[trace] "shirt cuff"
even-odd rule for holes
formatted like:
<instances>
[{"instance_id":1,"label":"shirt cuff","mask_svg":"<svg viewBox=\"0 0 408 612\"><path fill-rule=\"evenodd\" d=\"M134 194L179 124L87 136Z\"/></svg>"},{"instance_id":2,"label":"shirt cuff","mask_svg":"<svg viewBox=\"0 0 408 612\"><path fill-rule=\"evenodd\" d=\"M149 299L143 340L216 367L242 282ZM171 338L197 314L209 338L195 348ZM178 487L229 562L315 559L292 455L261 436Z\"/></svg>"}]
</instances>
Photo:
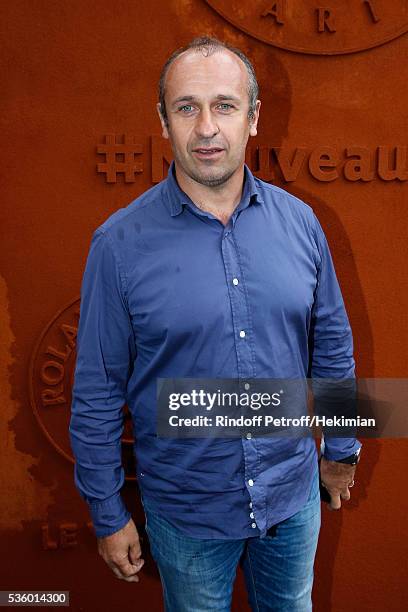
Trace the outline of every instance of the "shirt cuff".
<instances>
[{"instance_id":1,"label":"shirt cuff","mask_svg":"<svg viewBox=\"0 0 408 612\"><path fill-rule=\"evenodd\" d=\"M92 502L88 504L95 532L96 537L102 537L110 535L118 531L126 525L132 516L126 507L119 492L107 500L100 502Z\"/></svg>"},{"instance_id":2,"label":"shirt cuff","mask_svg":"<svg viewBox=\"0 0 408 612\"><path fill-rule=\"evenodd\" d=\"M320 450L325 459L333 461L337 461L345 458L353 454L358 451L358 449L362 447L362 443L355 438L341 438L329 437L325 439L322 437Z\"/></svg>"}]
</instances>

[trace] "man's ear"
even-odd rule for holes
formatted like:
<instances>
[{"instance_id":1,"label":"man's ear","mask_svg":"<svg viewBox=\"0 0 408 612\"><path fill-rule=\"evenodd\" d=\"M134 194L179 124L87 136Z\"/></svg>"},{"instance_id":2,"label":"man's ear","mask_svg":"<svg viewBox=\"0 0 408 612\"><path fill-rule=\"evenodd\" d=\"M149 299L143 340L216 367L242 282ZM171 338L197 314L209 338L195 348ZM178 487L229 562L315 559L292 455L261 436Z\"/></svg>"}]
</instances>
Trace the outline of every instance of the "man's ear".
<instances>
[{"instance_id":1,"label":"man's ear","mask_svg":"<svg viewBox=\"0 0 408 612\"><path fill-rule=\"evenodd\" d=\"M257 134L257 126L259 118L259 114L261 105L261 101L257 99L253 118L250 121L250 127L249 132L250 136L256 136Z\"/></svg>"},{"instance_id":2,"label":"man's ear","mask_svg":"<svg viewBox=\"0 0 408 612\"><path fill-rule=\"evenodd\" d=\"M161 124L162 128L162 136L167 139L169 138L168 130L165 122L161 112L161 105L159 101L156 105L157 110Z\"/></svg>"}]
</instances>

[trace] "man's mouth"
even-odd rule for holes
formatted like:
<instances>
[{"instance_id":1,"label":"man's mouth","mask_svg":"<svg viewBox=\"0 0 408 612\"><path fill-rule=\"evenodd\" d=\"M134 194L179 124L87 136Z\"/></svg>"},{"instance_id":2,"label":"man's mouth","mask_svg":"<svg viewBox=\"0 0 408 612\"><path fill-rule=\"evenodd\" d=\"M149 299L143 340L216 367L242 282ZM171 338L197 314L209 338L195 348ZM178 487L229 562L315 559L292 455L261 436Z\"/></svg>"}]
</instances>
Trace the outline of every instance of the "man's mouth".
<instances>
[{"instance_id":1,"label":"man's mouth","mask_svg":"<svg viewBox=\"0 0 408 612\"><path fill-rule=\"evenodd\" d=\"M203 157L213 157L221 153L223 150L222 148L214 147L208 147L203 148L199 148L193 149L193 152L197 154L198 156Z\"/></svg>"}]
</instances>

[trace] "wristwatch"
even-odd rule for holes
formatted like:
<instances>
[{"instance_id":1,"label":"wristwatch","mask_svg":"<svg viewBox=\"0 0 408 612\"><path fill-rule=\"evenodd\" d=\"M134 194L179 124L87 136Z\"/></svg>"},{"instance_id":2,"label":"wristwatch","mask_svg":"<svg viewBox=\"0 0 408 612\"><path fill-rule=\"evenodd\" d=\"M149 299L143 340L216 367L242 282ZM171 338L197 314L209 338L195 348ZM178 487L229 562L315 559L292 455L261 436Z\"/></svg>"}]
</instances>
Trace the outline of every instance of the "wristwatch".
<instances>
[{"instance_id":1,"label":"wristwatch","mask_svg":"<svg viewBox=\"0 0 408 612\"><path fill-rule=\"evenodd\" d=\"M361 446L356 452L349 456L339 460L336 460L336 462L342 463L350 465L356 465L360 460L360 458Z\"/></svg>"}]
</instances>

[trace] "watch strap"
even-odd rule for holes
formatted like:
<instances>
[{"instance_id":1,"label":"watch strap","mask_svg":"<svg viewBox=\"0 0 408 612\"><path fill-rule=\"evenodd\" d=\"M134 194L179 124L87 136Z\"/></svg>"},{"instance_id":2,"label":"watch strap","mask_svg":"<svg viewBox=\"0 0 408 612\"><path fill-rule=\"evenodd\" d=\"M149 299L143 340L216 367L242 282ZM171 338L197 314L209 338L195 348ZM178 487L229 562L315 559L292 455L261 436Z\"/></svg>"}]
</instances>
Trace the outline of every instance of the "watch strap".
<instances>
[{"instance_id":1,"label":"watch strap","mask_svg":"<svg viewBox=\"0 0 408 612\"><path fill-rule=\"evenodd\" d=\"M360 448L358 451L349 456L342 459L337 460L337 462L346 464L351 465L355 465L359 462L360 458Z\"/></svg>"}]
</instances>

